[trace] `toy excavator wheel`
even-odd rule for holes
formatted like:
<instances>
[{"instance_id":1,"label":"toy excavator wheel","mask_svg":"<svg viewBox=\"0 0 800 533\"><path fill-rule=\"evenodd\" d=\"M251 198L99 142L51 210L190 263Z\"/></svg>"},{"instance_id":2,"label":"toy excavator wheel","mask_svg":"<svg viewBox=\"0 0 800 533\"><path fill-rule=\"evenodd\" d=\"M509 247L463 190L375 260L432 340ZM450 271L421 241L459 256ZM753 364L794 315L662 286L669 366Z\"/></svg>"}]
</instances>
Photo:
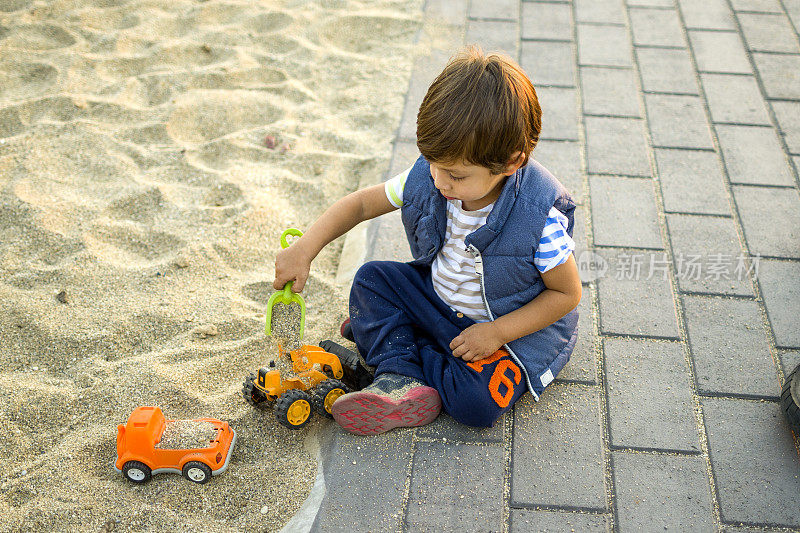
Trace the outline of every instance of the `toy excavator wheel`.
<instances>
[{"instance_id":1,"label":"toy excavator wheel","mask_svg":"<svg viewBox=\"0 0 800 533\"><path fill-rule=\"evenodd\" d=\"M261 409L268 408L271 402L270 398L255 386L256 377L252 374L250 374L245 379L242 385L242 394L246 402L252 406Z\"/></svg>"},{"instance_id":2,"label":"toy excavator wheel","mask_svg":"<svg viewBox=\"0 0 800 533\"><path fill-rule=\"evenodd\" d=\"M333 418L331 410L334 402L341 396L348 393L349 389L342 381L335 379L328 379L321 382L312 392L312 400L315 410L320 414L329 418Z\"/></svg>"},{"instance_id":3,"label":"toy excavator wheel","mask_svg":"<svg viewBox=\"0 0 800 533\"><path fill-rule=\"evenodd\" d=\"M191 461L185 464L182 470L183 477L188 480L199 484L203 484L209 481L211 477L211 470L209 466L199 461Z\"/></svg>"},{"instance_id":4,"label":"toy excavator wheel","mask_svg":"<svg viewBox=\"0 0 800 533\"><path fill-rule=\"evenodd\" d=\"M304 391L297 389L290 389L280 396L275 404L275 411L277 419L281 424L290 429L299 429L306 425L310 419L311 415L311 398L309 394Z\"/></svg>"},{"instance_id":5,"label":"toy excavator wheel","mask_svg":"<svg viewBox=\"0 0 800 533\"><path fill-rule=\"evenodd\" d=\"M128 461L123 465L122 472L124 476L130 481L136 483L144 483L150 480L152 476L151 469L145 464L138 461Z\"/></svg>"}]
</instances>

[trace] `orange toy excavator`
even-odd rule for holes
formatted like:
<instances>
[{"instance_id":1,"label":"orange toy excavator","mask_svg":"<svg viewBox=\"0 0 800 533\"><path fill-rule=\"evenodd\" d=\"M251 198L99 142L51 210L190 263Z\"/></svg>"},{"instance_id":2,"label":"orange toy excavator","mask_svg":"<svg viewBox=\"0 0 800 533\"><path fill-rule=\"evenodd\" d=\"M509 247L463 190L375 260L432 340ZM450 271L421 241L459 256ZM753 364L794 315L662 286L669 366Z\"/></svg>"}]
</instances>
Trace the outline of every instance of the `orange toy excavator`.
<instances>
[{"instance_id":1,"label":"orange toy excavator","mask_svg":"<svg viewBox=\"0 0 800 533\"><path fill-rule=\"evenodd\" d=\"M300 429L308 423L314 410L325 417L331 417L331 406L336 399L351 390L340 379L344 377L344 370L339 357L318 346L304 345L287 353L280 347L280 358L289 357L292 363L292 377L282 376L280 370L266 367L260 369L257 377L251 374L244 380L242 392L246 401L257 408L273 407L279 422L289 429Z\"/></svg>"}]
</instances>

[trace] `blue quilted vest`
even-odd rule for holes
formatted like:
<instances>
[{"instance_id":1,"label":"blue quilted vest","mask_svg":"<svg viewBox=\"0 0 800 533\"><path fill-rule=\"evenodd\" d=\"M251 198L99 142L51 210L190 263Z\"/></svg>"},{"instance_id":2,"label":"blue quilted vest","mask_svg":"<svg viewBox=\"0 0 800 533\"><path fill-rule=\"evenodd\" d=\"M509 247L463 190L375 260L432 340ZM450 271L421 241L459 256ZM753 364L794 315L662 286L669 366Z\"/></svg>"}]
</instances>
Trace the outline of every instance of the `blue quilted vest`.
<instances>
[{"instance_id":1,"label":"blue quilted vest","mask_svg":"<svg viewBox=\"0 0 800 533\"><path fill-rule=\"evenodd\" d=\"M563 185L539 163L531 159L527 165L508 178L485 224L465 238L465 244L475 258L476 271L481 274L484 300L492 319L517 309L532 300L546 288L533 259L550 208L554 206L568 218L568 235L573 234L575 203ZM431 265L445 241L446 223L446 200L435 187L428 162L421 155L408 175L403 192L402 218L415 264ZM573 350L577 336L578 312L576 308L550 326L508 343L505 347L516 362L524 370L528 388L536 399L566 364Z\"/></svg>"}]
</instances>

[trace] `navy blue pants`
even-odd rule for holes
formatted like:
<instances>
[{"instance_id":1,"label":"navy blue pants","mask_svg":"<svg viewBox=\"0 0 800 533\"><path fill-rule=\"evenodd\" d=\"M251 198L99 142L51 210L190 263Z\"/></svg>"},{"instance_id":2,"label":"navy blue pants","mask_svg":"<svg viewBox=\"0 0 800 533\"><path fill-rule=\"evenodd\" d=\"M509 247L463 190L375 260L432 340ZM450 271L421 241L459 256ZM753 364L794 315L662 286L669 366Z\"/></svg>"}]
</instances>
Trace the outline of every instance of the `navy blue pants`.
<instances>
[{"instance_id":1,"label":"navy blue pants","mask_svg":"<svg viewBox=\"0 0 800 533\"><path fill-rule=\"evenodd\" d=\"M390 261L373 261L363 265L355 276L350 297L350 314L352 331L358 348L368 364L376 367L376 375L390 372L419 379L439 392L444 410L458 421L469 426L482 427L492 426L497 419L514 404L527 389L522 369L505 353L501 352L480 361L469 363L452 355L449 343L463 330L476 322L454 311L434 292L430 267Z\"/></svg>"}]
</instances>

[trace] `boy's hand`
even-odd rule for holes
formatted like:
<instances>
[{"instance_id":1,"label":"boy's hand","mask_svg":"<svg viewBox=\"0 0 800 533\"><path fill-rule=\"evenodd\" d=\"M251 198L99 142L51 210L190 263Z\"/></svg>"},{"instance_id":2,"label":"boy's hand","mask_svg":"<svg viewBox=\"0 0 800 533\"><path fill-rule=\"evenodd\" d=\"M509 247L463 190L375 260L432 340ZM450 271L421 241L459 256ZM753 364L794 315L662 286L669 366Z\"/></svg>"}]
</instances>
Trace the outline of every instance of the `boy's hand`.
<instances>
[{"instance_id":1,"label":"boy's hand","mask_svg":"<svg viewBox=\"0 0 800 533\"><path fill-rule=\"evenodd\" d=\"M289 247L278 252L275 263L275 279L272 287L277 290L281 290L290 280L295 282L292 286L292 292L297 293L301 292L309 275L310 267L312 258L306 253L302 245L297 241Z\"/></svg>"},{"instance_id":2,"label":"boy's hand","mask_svg":"<svg viewBox=\"0 0 800 533\"><path fill-rule=\"evenodd\" d=\"M496 326L493 322L485 322L483 323L478 323L468 327L452 340L449 346L454 356L459 357L466 361L475 361L486 358L496 352L504 343L498 334Z\"/></svg>"}]
</instances>

